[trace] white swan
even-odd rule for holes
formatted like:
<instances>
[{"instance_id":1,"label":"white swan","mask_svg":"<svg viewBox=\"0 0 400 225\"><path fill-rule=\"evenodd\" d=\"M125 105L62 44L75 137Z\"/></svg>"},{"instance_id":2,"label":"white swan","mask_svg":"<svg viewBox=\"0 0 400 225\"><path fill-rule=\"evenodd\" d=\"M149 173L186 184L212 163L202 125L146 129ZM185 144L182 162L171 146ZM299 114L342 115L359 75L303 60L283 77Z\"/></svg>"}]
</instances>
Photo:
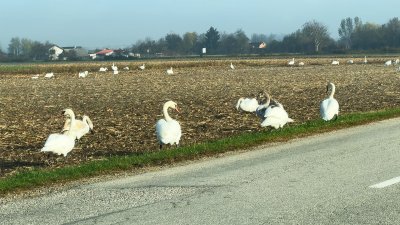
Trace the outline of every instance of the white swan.
<instances>
[{"instance_id":1,"label":"white swan","mask_svg":"<svg viewBox=\"0 0 400 225\"><path fill-rule=\"evenodd\" d=\"M56 133L50 134L45 143L44 146L41 150L41 152L52 152L59 155L63 154L65 158L69 152L74 148L76 134L74 134L71 130L64 133L65 134ZM64 111L64 115L70 118L70 127L74 126L75 122L75 116L72 110L70 109L65 109Z\"/></svg>"},{"instance_id":2,"label":"white swan","mask_svg":"<svg viewBox=\"0 0 400 225\"><path fill-rule=\"evenodd\" d=\"M47 73L45 74L45 78L50 78L54 77L54 73L52 71L51 73Z\"/></svg>"},{"instance_id":3,"label":"white swan","mask_svg":"<svg viewBox=\"0 0 400 225\"><path fill-rule=\"evenodd\" d=\"M258 100L255 98L245 98L241 97L237 102L236 107L237 110L242 110L248 112L255 112L257 108L259 105Z\"/></svg>"},{"instance_id":4,"label":"white swan","mask_svg":"<svg viewBox=\"0 0 400 225\"><path fill-rule=\"evenodd\" d=\"M366 64L368 63L367 58L365 55L363 63Z\"/></svg>"},{"instance_id":5,"label":"white swan","mask_svg":"<svg viewBox=\"0 0 400 225\"><path fill-rule=\"evenodd\" d=\"M127 66L123 68L123 69L128 71L129 69L129 67Z\"/></svg>"},{"instance_id":6,"label":"white swan","mask_svg":"<svg viewBox=\"0 0 400 225\"><path fill-rule=\"evenodd\" d=\"M172 66L169 70L168 68L167 71L166 71L168 75L172 75L174 73L173 70Z\"/></svg>"},{"instance_id":7,"label":"white swan","mask_svg":"<svg viewBox=\"0 0 400 225\"><path fill-rule=\"evenodd\" d=\"M113 65L111 67L113 71L117 71L118 69L118 67L114 65L114 62Z\"/></svg>"},{"instance_id":8,"label":"white swan","mask_svg":"<svg viewBox=\"0 0 400 225\"><path fill-rule=\"evenodd\" d=\"M233 71L235 68L233 64L232 63L231 61L230 67Z\"/></svg>"},{"instance_id":9,"label":"white swan","mask_svg":"<svg viewBox=\"0 0 400 225\"><path fill-rule=\"evenodd\" d=\"M178 112L180 111L179 110L176 103L172 101L168 101L164 104L163 108L163 112L164 118L157 121L156 125L156 129L157 141L158 139L160 146L160 150L164 144L169 144L173 145L174 144L179 145L179 143L181 136L181 127L178 121L175 120L170 117L168 113L168 109L170 108L174 109Z\"/></svg>"},{"instance_id":10,"label":"white swan","mask_svg":"<svg viewBox=\"0 0 400 225\"><path fill-rule=\"evenodd\" d=\"M84 72L79 72L78 77L80 78L84 78L88 76L88 71L82 71Z\"/></svg>"},{"instance_id":11,"label":"white swan","mask_svg":"<svg viewBox=\"0 0 400 225\"><path fill-rule=\"evenodd\" d=\"M90 132L93 132L93 124L89 117L85 115L82 118L82 120L75 120L75 122L73 126L71 126L71 119L67 119L64 124L64 126L62 132L63 133L69 131L71 131L76 135L76 139L78 139L78 141L81 137Z\"/></svg>"},{"instance_id":12,"label":"white swan","mask_svg":"<svg viewBox=\"0 0 400 225\"><path fill-rule=\"evenodd\" d=\"M145 68L145 64L142 65L138 67L141 69L142 70L146 69Z\"/></svg>"},{"instance_id":13,"label":"white swan","mask_svg":"<svg viewBox=\"0 0 400 225\"><path fill-rule=\"evenodd\" d=\"M300 66L304 66L306 64L303 62L299 62L298 65Z\"/></svg>"},{"instance_id":14,"label":"white swan","mask_svg":"<svg viewBox=\"0 0 400 225\"><path fill-rule=\"evenodd\" d=\"M328 121L332 119L334 116L336 120L337 119L339 111L339 104L335 98L334 99L335 90L335 86L334 84L329 82L327 85L327 92L328 92L330 87L331 91L331 92L328 98L322 101L320 105L320 114L322 119L326 121Z\"/></svg>"},{"instance_id":15,"label":"white swan","mask_svg":"<svg viewBox=\"0 0 400 225\"><path fill-rule=\"evenodd\" d=\"M295 64L295 59L293 58L292 60L288 62L288 66L289 65L291 66Z\"/></svg>"},{"instance_id":16,"label":"white swan","mask_svg":"<svg viewBox=\"0 0 400 225\"><path fill-rule=\"evenodd\" d=\"M337 60L333 60L331 64L334 65L339 65L341 63Z\"/></svg>"},{"instance_id":17,"label":"white swan","mask_svg":"<svg viewBox=\"0 0 400 225\"><path fill-rule=\"evenodd\" d=\"M119 73L119 71L117 70L113 70L113 74L116 75L120 74Z\"/></svg>"},{"instance_id":18,"label":"white swan","mask_svg":"<svg viewBox=\"0 0 400 225\"><path fill-rule=\"evenodd\" d=\"M389 61L386 61L384 65L387 66L391 66L392 64L392 60L387 60Z\"/></svg>"},{"instance_id":19,"label":"white swan","mask_svg":"<svg viewBox=\"0 0 400 225\"><path fill-rule=\"evenodd\" d=\"M349 64L353 64L355 62L351 59L346 62Z\"/></svg>"},{"instance_id":20,"label":"white swan","mask_svg":"<svg viewBox=\"0 0 400 225\"><path fill-rule=\"evenodd\" d=\"M265 127L270 126L276 129L281 128L287 123L290 122L294 122L294 120L290 118L289 117L282 104L278 102L275 102L275 105L271 105L266 109L264 117L265 117L264 121L261 124L262 127Z\"/></svg>"},{"instance_id":21,"label":"white swan","mask_svg":"<svg viewBox=\"0 0 400 225\"><path fill-rule=\"evenodd\" d=\"M109 69L107 67L100 67L99 72L105 72Z\"/></svg>"}]
</instances>

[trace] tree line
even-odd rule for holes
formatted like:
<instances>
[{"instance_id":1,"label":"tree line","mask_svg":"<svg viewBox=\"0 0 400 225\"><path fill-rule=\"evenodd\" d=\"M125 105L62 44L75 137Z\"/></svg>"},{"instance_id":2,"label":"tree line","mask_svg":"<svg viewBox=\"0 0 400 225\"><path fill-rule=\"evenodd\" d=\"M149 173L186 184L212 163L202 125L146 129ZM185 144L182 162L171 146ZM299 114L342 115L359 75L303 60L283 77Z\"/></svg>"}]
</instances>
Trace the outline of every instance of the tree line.
<instances>
[{"instance_id":1,"label":"tree line","mask_svg":"<svg viewBox=\"0 0 400 225\"><path fill-rule=\"evenodd\" d=\"M211 55L218 54L224 55L247 54L297 53L305 54L336 53L369 52L398 52L400 49L400 20L396 17L391 19L386 23L381 25L369 22L363 23L359 17L352 18L348 17L341 20L338 30L339 39L335 40L330 36L327 26L320 22L314 20L306 22L303 26L294 32L280 38L276 35L254 34L249 38L244 31L240 29L233 33L226 33L218 31L216 27L210 27L205 33L199 34L195 32L187 32L182 35L171 33L157 40L147 39L138 41L129 48L125 49L127 51L140 54L144 56L154 57L155 55L176 56L197 55L202 54L202 49L206 48L206 53ZM8 46L7 53L0 49L0 61L48 60L49 48L54 45L48 41L43 43L24 38L13 37ZM263 42L266 44L265 48L259 48L259 44Z\"/></svg>"}]
</instances>

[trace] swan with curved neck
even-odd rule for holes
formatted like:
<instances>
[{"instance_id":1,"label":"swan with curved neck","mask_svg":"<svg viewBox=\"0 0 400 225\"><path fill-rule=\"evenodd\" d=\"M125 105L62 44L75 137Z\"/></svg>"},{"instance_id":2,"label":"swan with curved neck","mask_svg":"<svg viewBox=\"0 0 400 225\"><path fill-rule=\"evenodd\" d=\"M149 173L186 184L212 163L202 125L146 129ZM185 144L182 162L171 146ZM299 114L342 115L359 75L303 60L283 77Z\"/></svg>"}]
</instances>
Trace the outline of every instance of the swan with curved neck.
<instances>
[{"instance_id":1,"label":"swan with curved neck","mask_svg":"<svg viewBox=\"0 0 400 225\"><path fill-rule=\"evenodd\" d=\"M267 109L270 105L271 101L271 99L268 93L264 91L263 91L259 93L258 98L260 99L265 98L264 101L264 103L259 105L256 110L256 114L261 120L265 119L265 113Z\"/></svg>"},{"instance_id":2,"label":"swan with curved neck","mask_svg":"<svg viewBox=\"0 0 400 225\"><path fill-rule=\"evenodd\" d=\"M327 92L331 91L327 99L323 100L320 105L320 114L322 119L326 121L328 121L334 118L335 116L335 120L337 119L339 112L339 104L335 98L334 97L335 91L336 89L334 84L330 82L328 82L327 87Z\"/></svg>"},{"instance_id":3,"label":"swan with curved neck","mask_svg":"<svg viewBox=\"0 0 400 225\"><path fill-rule=\"evenodd\" d=\"M171 101L167 101L163 106L163 111L164 119L161 119L157 121L156 126L156 131L157 139L160 145L160 149L161 149L163 145L168 144L172 145L176 144L178 146L182 134L181 129L179 122L171 118L168 112L169 107L170 108L175 109L179 113L179 109L176 102Z\"/></svg>"},{"instance_id":4,"label":"swan with curved neck","mask_svg":"<svg viewBox=\"0 0 400 225\"><path fill-rule=\"evenodd\" d=\"M56 133L50 134L45 143L43 149L42 147L41 152L51 152L55 153L59 155L63 154L65 158L69 152L74 148L76 135L72 130L71 127L75 125L75 115L71 109L64 109L63 113L70 121L70 126L69 130L62 134L58 133Z\"/></svg>"},{"instance_id":5,"label":"swan with curved neck","mask_svg":"<svg viewBox=\"0 0 400 225\"><path fill-rule=\"evenodd\" d=\"M76 136L75 138L79 140L80 138L90 132L94 133L93 132L93 124L90 118L86 115L85 114L82 118L82 120L76 120L75 118L75 124L72 126L70 125L71 121L71 119L67 119L64 124L64 126L62 132L63 133L68 131L71 130Z\"/></svg>"}]
</instances>

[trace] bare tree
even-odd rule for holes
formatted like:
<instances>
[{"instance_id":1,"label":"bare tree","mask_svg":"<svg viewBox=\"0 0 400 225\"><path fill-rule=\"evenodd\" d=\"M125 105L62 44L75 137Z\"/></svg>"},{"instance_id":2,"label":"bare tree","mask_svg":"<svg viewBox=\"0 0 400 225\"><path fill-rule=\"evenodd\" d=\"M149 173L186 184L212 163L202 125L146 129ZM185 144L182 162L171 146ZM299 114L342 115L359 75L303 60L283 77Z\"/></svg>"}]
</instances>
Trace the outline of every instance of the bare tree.
<instances>
[{"instance_id":1,"label":"bare tree","mask_svg":"<svg viewBox=\"0 0 400 225\"><path fill-rule=\"evenodd\" d=\"M314 46L315 52L319 52L320 48L329 41L330 37L329 36L327 27L323 24L314 20L304 24L303 27L302 31L307 38L308 38L313 42Z\"/></svg>"}]
</instances>

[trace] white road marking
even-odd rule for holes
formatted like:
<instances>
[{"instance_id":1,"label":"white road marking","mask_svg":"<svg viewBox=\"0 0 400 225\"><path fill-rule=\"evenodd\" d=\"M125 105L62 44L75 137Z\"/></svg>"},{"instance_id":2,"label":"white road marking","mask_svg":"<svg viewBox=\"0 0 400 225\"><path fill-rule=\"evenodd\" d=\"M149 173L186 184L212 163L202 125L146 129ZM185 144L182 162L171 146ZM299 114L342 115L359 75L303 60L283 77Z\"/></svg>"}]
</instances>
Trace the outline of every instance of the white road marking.
<instances>
[{"instance_id":1,"label":"white road marking","mask_svg":"<svg viewBox=\"0 0 400 225\"><path fill-rule=\"evenodd\" d=\"M400 176L398 177L396 177L389 180L369 186L371 188L384 188L386 187L400 182Z\"/></svg>"}]
</instances>

